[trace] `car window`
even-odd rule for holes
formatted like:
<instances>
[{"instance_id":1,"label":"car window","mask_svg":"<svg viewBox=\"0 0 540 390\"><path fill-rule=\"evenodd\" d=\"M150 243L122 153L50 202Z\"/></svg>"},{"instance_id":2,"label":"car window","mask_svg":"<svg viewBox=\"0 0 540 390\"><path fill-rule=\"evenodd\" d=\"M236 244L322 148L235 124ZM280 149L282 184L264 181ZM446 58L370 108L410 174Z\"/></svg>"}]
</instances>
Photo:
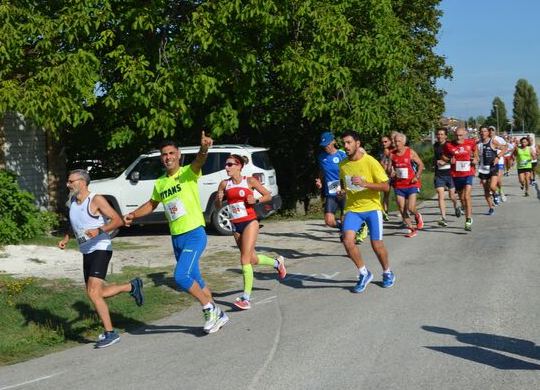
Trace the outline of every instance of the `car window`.
<instances>
[{"instance_id":1,"label":"car window","mask_svg":"<svg viewBox=\"0 0 540 390\"><path fill-rule=\"evenodd\" d=\"M224 168L224 164L226 160L230 153L209 153L206 161L202 168L202 175L207 175L218 171ZM195 158L197 154L193 153L187 154L182 154L183 157L182 166L185 166L191 164Z\"/></svg>"},{"instance_id":2,"label":"car window","mask_svg":"<svg viewBox=\"0 0 540 390\"><path fill-rule=\"evenodd\" d=\"M165 169L163 165L160 160L160 156L156 156L158 157L145 158L139 161L132 171L139 171L139 180L155 180L161 176L165 173Z\"/></svg>"},{"instance_id":3,"label":"car window","mask_svg":"<svg viewBox=\"0 0 540 390\"><path fill-rule=\"evenodd\" d=\"M260 168L265 170L269 170L273 169L273 166L269 157L267 151L261 151L257 152L252 153L252 161L254 165Z\"/></svg>"}]
</instances>

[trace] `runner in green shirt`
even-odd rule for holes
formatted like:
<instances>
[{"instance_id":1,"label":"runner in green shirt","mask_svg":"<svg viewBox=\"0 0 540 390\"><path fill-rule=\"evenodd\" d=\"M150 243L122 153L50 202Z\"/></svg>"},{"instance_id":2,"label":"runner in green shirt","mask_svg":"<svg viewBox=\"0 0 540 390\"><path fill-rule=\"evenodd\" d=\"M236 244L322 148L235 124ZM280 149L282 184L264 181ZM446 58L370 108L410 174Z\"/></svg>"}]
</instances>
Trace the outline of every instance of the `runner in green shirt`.
<instances>
[{"instance_id":1,"label":"runner in green shirt","mask_svg":"<svg viewBox=\"0 0 540 390\"><path fill-rule=\"evenodd\" d=\"M162 202L172 237L172 243L177 263L174 273L174 279L178 286L188 292L198 300L202 306L205 320L204 327L204 333L215 333L228 322L228 317L220 308L216 306L210 291L201 276L199 266L199 259L206 246L207 238L204 228L205 223L200 204L197 180L201 175L201 169L206 160L208 151L214 141L203 132L201 136L201 147L194 161L188 166L180 167L181 154L175 141L165 141L160 145L161 161L166 169L166 173L156 181L151 199L134 211L124 216L125 225L129 226L135 218L139 218L149 214Z\"/></svg>"}]
</instances>

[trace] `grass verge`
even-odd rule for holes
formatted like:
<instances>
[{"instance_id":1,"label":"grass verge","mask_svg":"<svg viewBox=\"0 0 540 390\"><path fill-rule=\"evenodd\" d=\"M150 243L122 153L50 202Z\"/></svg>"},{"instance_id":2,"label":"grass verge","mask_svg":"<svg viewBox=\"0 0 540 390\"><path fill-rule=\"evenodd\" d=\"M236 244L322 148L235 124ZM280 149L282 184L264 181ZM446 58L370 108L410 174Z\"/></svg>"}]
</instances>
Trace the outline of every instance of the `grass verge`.
<instances>
[{"instance_id":1,"label":"grass verge","mask_svg":"<svg viewBox=\"0 0 540 390\"><path fill-rule=\"evenodd\" d=\"M16 279L5 274L0 274L0 331L0 365L11 364L84 343L93 343L102 331L102 325L82 286L67 279L50 280L33 278ZM126 283L135 276L140 276L144 281L145 304L139 308L128 294L123 294L107 300L114 326L122 332L133 330L180 311L193 304L195 300L187 293L178 291L173 280L173 266L159 268L125 267L122 274L108 275L106 284L117 284ZM239 255L235 252L223 252L203 257L200 264L203 276L213 292L223 292L241 281L238 273L231 270L238 268L237 261Z\"/></svg>"}]
</instances>

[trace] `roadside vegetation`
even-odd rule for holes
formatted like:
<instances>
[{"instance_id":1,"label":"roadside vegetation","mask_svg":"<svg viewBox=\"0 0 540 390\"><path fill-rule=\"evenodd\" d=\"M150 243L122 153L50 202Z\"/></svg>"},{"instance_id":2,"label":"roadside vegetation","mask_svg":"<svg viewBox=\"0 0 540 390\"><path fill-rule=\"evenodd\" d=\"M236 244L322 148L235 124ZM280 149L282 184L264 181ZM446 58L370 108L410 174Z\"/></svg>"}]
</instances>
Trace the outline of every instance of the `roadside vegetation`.
<instances>
[{"instance_id":1,"label":"roadside vegetation","mask_svg":"<svg viewBox=\"0 0 540 390\"><path fill-rule=\"evenodd\" d=\"M103 330L100 320L85 293L83 286L68 279L59 279L51 280L29 277L17 279L5 274L0 274L0 329L0 365L6 365L30 359L54 351L87 343L93 343ZM178 291L173 280L173 266L156 268L136 267L124 267L121 274L114 274L107 277L109 283L124 283L139 275L144 281L145 304L139 308L128 294L123 294L107 301L115 327L122 333L143 330L146 325L168 316L192 305L194 301L188 294ZM236 272L237 264L237 253L221 252L213 255L205 256L201 262L202 273L216 294L227 290L240 280Z\"/></svg>"}]
</instances>

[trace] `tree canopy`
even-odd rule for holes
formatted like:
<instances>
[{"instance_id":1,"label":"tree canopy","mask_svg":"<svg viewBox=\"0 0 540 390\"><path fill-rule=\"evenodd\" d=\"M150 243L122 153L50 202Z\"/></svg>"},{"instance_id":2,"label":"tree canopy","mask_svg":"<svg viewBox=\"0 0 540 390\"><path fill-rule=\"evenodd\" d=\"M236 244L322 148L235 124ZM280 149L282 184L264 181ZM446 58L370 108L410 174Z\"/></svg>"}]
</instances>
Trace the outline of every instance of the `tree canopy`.
<instances>
[{"instance_id":1,"label":"tree canopy","mask_svg":"<svg viewBox=\"0 0 540 390\"><path fill-rule=\"evenodd\" d=\"M53 2L34 0L11 0L0 5L0 113L19 111L58 136L84 131L112 148L146 145L153 139L174 135L181 139L194 139L203 127L219 140L247 140L271 147L277 152L310 160L296 168L312 177L317 135L327 128L337 132L347 129L357 130L369 147L380 134L394 130L404 131L413 139L436 124L444 109L443 94L435 85L436 79L452 75L443 57L434 53L441 14L438 0L157 0L150 2L127 0L60 0ZM298 140L304 140L311 146L302 148Z\"/></svg>"},{"instance_id":2,"label":"tree canopy","mask_svg":"<svg viewBox=\"0 0 540 390\"><path fill-rule=\"evenodd\" d=\"M514 105L513 109L514 123L514 127L516 131L521 131L538 133L540 130L540 109L537 95L532 85L530 85L526 79L519 79L517 82L514 97Z\"/></svg>"},{"instance_id":3,"label":"tree canopy","mask_svg":"<svg viewBox=\"0 0 540 390\"><path fill-rule=\"evenodd\" d=\"M492 107L489 115L486 119L485 124L489 126L496 126L498 131L505 131L509 129L507 111L504 103L500 97L495 97L492 103Z\"/></svg>"}]
</instances>

